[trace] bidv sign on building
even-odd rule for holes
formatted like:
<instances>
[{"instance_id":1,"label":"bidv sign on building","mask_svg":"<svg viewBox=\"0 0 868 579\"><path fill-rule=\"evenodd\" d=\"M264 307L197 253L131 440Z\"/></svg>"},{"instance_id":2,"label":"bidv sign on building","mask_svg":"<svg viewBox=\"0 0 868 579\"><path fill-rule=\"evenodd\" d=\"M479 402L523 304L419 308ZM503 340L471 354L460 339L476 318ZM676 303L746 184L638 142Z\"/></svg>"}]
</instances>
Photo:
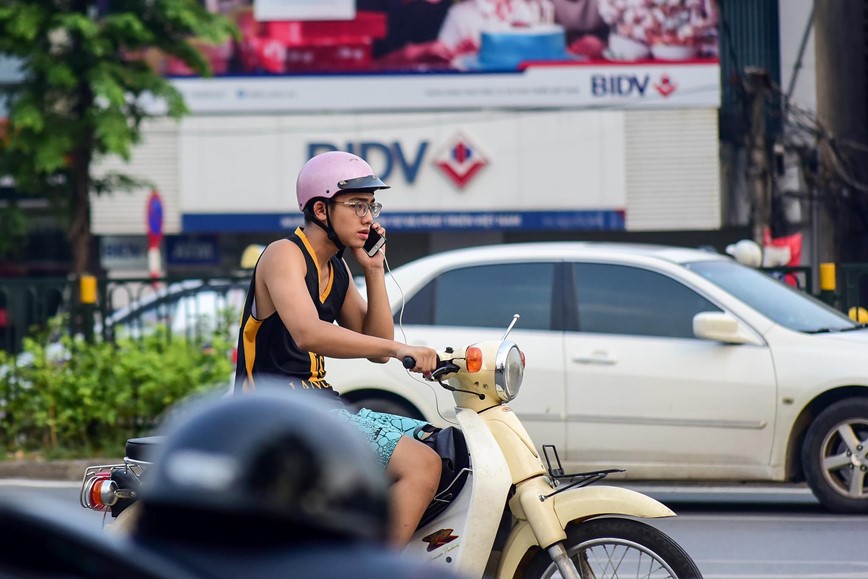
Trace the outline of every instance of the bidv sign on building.
<instances>
[{"instance_id":1,"label":"bidv sign on building","mask_svg":"<svg viewBox=\"0 0 868 579\"><path fill-rule=\"evenodd\" d=\"M341 150L355 154L363 158L375 167L380 178L388 182L395 172L400 173L406 183L411 184L415 183L430 147L429 140L420 140L405 151L405 145L398 141L387 143L373 141L338 143L308 143L307 152L308 158L324 152ZM476 174L487 165L488 161L479 149L464 135L456 134L444 143L440 150L436 152L433 164L453 185L460 189L466 187Z\"/></svg>"},{"instance_id":2,"label":"bidv sign on building","mask_svg":"<svg viewBox=\"0 0 868 579\"><path fill-rule=\"evenodd\" d=\"M655 91L660 97L667 98L674 94L678 88L678 84L665 72L655 79L652 79L652 74L595 74L590 77L591 93L594 97L600 97L643 98L649 95L649 91Z\"/></svg>"},{"instance_id":3,"label":"bidv sign on building","mask_svg":"<svg viewBox=\"0 0 868 579\"><path fill-rule=\"evenodd\" d=\"M233 129L241 131L242 140L225 130L226 119L206 116L184 120L182 153L189 161L182 164L183 233L277 231L292 229L303 221L295 203L295 182L299 169L313 155L332 150L349 151L364 158L391 188L375 195L384 207L380 222L393 231L482 230L552 230L624 229L625 190L622 166L625 148L623 113L604 111L517 112L477 111L468 112L365 115L308 115L303 118L278 116L231 120Z\"/></svg>"}]
</instances>

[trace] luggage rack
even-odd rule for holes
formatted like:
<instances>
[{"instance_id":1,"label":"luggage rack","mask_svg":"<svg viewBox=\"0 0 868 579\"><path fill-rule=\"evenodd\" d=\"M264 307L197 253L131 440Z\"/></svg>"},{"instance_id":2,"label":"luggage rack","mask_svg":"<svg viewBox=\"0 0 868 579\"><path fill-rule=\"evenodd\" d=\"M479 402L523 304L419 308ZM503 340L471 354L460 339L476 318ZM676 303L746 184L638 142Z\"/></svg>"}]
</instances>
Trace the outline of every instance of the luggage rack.
<instances>
[{"instance_id":1,"label":"luggage rack","mask_svg":"<svg viewBox=\"0 0 868 579\"><path fill-rule=\"evenodd\" d=\"M576 473L565 473L555 445L548 444L542 446L543 452L547 467L548 473L553 482L553 487L560 487L561 480L571 480L574 481L562 487L547 495L540 495L540 500L542 501L566 490L587 486L601 480L612 473L621 472L625 472L625 469L616 468ZM556 466L552 468L552 460L549 453L553 454Z\"/></svg>"}]
</instances>

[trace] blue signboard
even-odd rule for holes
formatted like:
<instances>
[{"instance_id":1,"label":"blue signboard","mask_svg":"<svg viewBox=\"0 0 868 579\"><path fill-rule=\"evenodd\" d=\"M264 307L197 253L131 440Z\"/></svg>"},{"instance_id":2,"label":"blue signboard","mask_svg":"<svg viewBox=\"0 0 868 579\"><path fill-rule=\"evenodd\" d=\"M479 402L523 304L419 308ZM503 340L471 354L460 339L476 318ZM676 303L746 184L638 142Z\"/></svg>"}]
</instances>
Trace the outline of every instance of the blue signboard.
<instances>
[{"instance_id":1,"label":"blue signboard","mask_svg":"<svg viewBox=\"0 0 868 579\"><path fill-rule=\"evenodd\" d=\"M409 232L459 230L514 231L518 230L573 231L623 231L625 227L625 213L620 210L576 210L572 211L510 211L500 212L488 211L466 212L391 212L382 214L378 220L383 226L392 231L405 231ZM183 230L188 233L205 232L246 232L269 231L277 232L289 230L303 224L302 214L263 213L259 214L183 214L182 219Z\"/></svg>"},{"instance_id":2,"label":"blue signboard","mask_svg":"<svg viewBox=\"0 0 868 579\"><path fill-rule=\"evenodd\" d=\"M168 266L220 265L220 253L218 240L216 235L199 235L193 236L182 235L178 236L166 236L165 241L165 258Z\"/></svg>"}]
</instances>

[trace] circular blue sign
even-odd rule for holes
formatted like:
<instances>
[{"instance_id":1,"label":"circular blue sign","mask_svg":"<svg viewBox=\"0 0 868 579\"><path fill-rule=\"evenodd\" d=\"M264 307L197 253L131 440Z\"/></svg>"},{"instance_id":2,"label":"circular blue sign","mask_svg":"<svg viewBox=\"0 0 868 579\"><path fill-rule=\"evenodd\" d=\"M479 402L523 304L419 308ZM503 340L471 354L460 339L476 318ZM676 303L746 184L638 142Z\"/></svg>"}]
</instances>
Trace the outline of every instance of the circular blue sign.
<instances>
[{"instance_id":1,"label":"circular blue sign","mask_svg":"<svg viewBox=\"0 0 868 579\"><path fill-rule=\"evenodd\" d=\"M154 237L158 237L162 235L163 227L163 214L162 203L160 197L156 191L154 190L148 200L147 207L147 217L148 235Z\"/></svg>"}]
</instances>

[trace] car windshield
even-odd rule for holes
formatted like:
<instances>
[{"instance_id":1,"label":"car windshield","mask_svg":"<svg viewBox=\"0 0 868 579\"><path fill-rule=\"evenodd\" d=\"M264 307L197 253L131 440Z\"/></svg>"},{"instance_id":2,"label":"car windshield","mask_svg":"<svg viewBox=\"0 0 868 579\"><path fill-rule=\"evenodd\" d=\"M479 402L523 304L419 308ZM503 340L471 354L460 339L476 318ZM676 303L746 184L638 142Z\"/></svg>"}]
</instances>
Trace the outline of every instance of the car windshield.
<instances>
[{"instance_id":1,"label":"car windshield","mask_svg":"<svg viewBox=\"0 0 868 579\"><path fill-rule=\"evenodd\" d=\"M845 331L862 327L843 314L820 301L761 272L730 261L703 261L684 264L688 268L724 289L773 321L792 330L811 333L819 333Z\"/></svg>"}]
</instances>

